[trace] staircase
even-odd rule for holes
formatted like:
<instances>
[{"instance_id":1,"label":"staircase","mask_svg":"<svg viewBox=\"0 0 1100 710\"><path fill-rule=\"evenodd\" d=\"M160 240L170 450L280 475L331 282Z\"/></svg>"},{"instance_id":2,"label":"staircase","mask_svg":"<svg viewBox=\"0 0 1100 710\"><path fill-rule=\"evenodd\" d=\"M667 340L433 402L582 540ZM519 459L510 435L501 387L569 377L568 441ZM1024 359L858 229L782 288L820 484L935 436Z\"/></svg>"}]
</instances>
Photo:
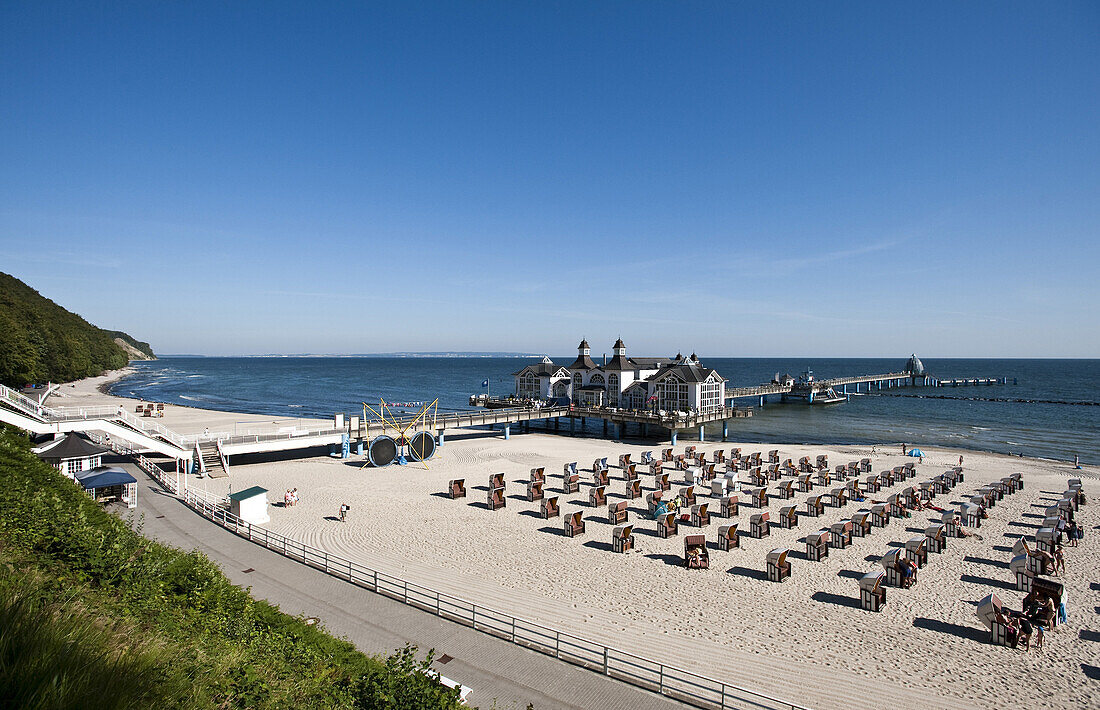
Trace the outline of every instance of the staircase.
<instances>
[{"instance_id":1,"label":"staircase","mask_svg":"<svg viewBox=\"0 0 1100 710\"><path fill-rule=\"evenodd\" d=\"M209 441L201 444L196 444L196 450L198 455L200 470L204 475L214 478L228 477L228 468L227 463L218 450L216 442Z\"/></svg>"}]
</instances>

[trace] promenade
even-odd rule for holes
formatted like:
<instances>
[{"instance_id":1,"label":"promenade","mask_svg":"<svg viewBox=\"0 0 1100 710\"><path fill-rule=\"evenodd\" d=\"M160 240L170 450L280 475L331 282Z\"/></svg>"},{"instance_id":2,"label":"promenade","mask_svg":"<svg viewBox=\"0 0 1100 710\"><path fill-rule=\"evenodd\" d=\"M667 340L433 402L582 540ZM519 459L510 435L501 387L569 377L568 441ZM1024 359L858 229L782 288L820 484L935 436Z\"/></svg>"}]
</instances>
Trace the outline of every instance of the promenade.
<instances>
[{"instance_id":1,"label":"promenade","mask_svg":"<svg viewBox=\"0 0 1100 710\"><path fill-rule=\"evenodd\" d=\"M533 707L538 708L605 708L609 710L662 710L687 706L495 638L352 585L256 545L212 523L157 487L135 464L120 464L139 479L140 520L145 536L186 550L197 549L213 559L233 583L252 588L252 595L278 605L285 613L318 618L328 631L350 641L367 654L387 654L410 643L419 647L421 655L435 647L437 658L445 654L453 658L445 664L433 663L434 670L473 689L467 700L472 705L504 709Z\"/></svg>"}]
</instances>

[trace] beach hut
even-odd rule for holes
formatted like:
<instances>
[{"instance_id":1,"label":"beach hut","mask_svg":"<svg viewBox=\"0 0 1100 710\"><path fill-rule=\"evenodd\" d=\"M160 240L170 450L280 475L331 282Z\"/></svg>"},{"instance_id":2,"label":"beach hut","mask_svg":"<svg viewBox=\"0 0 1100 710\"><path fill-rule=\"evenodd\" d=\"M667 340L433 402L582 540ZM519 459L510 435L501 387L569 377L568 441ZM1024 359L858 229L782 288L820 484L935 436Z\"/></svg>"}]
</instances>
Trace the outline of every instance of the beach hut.
<instances>
[{"instance_id":1,"label":"beach hut","mask_svg":"<svg viewBox=\"0 0 1100 710\"><path fill-rule=\"evenodd\" d=\"M835 548L842 549L851 544L853 532L853 524L849 521L845 520L834 523L830 526L830 546Z\"/></svg>"},{"instance_id":2,"label":"beach hut","mask_svg":"<svg viewBox=\"0 0 1100 710\"><path fill-rule=\"evenodd\" d=\"M768 462L771 463L778 464L780 460L779 450L770 450L768 453Z\"/></svg>"},{"instance_id":3,"label":"beach hut","mask_svg":"<svg viewBox=\"0 0 1100 710\"><path fill-rule=\"evenodd\" d=\"M1013 557L1010 563L1010 567L1015 579L1015 588L1019 591L1031 592L1032 587L1032 582L1036 573L1031 569L1029 569L1029 554L1020 554Z\"/></svg>"},{"instance_id":4,"label":"beach hut","mask_svg":"<svg viewBox=\"0 0 1100 710\"><path fill-rule=\"evenodd\" d=\"M781 528L785 529L794 528L797 524L798 516L797 507L794 505L780 507L779 516L779 523Z\"/></svg>"},{"instance_id":5,"label":"beach hut","mask_svg":"<svg viewBox=\"0 0 1100 710\"><path fill-rule=\"evenodd\" d=\"M538 467L530 469L530 481L538 481L544 484L545 482L545 467Z\"/></svg>"},{"instance_id":6,"label":"beach hut","mask_svg":"<svg viewBox=\"0 0 1100 710\"><path fill-rule=\"evenodd\" d=\"M801 492L810 492L813 488L812 474L799 474L797 478L798 486L798 490Z\"/></svg>"},{"instance_id":7,"label":"beach hut","mask_svg":"<svg viewBox=\"0 0 1100 710\"><path fill-rule=\"evenodd\" d=\"M739 536L736 523L727 524L719 526L717 539L718 549L722 551L728 551L739 546Z\"/></svg>"},{"instance_id":8,"label":"beach hut","mask_svg":"<svg viewBox=\"0 0 1100 710\"><path fill-rule=\"evenodd\" d=\"M890 513L886 504L878 503L872 505L870 511L872 525L878 527L884 527L889 523L890 517Z\"/></svg>"},{"instance_id":9,"label":"beach hut","mask_svg":"<svg viewBox=\"0 0 1100 710\"><path fill-rule=\"evenodd\" d=\"M1009 476L1015 480L1015 486L1017 491L1024 489L1023 474L1021 473L1013 473Z\"/></svg>"},{"instance_id":10,"label":"beach hut","mask_svg":"<svg viewBox=\"0 0 1100 710\"><path fill-rule=\"evenodd\" d=\"M575 511L566 516L563 521L564 534L571 538L584 533L585 529L585 525L582 511Z\"/></svg>"},{"instance_id":11,"label":"beach hut","mask_svg":"<svg viewBox=\"0 0 1100 710\"><path fill-rule=\"evenodd\" d=\"M570 462L563 465L563 478L567 478L569 476L578 474L577 467L577 462Z\"/></svg>"},{"instance_id":12,"label":"beach hut","mask_svg":"<svg viewBox=\"0 0 1100 710\"><path fill-rule=\"evenodd\" d=\"M828 469L828 456L825 454L822 455L817 455L815 463L816 468L821 471Z\"/></svg>"},{"instance_id":13,"label":"beach hut","mask_svg":"<svg viewBox=\"0 0 1100 710\"><path fill-rule=\"evenodd\" d=\"M761 538L770 534L770 521L768 512L753 514L750 518L750 535L754 538Z\"/></svg>"},{"instance_id":14,"label":"beach hut","mask_svg":"<svg viewBox=\"0 0 1100 710\"><path fill-rule=\"evenodd\" d=\"M767 575L769 580L773 582L782 582L791 576L791 564L788 559L789 549L785 548L777 548L768 552L766 556Z\"/></svg>"},{"instance_id":15,"label":"beach hut","mask_svg":"<svg viewBox=\"0 0 1100 710\"><path fill-rule=\"evenodd\" d=\"M229 512L246 522L259 525L269 522L267 493L267 489L258 486L254 486L247 489L229 495Z\"/></svg>"},{"instance_id":16,"label":"beach hut","mask_svg":"<svg viewBox=\"0 0 1100 710\"><path fill-rule=\"evenodd\" d=\"M813 517L817 517L823 514L824 506L821 495L810 495L805 502L807 516Z\"/></svg>"},{"instance_id":17,"label":"beach hut","mask_svg":"<svg viewBox=\"0 0 1100 710\"><path fill-rule=\"evenodd\" d=\"M887 506L889 514L893 517L904 517L906 516L904 500L901 494L891 494L887 499Z\"/></svg>"},{"instance_id":18,"label":"beach hut","mask_svg":"<svg viewBox=\"0 0 1100 710\"><path fill-rule=\"evenodd\" d=\"M70 479L74 479L78 473L101 467L103 454L110 453L108 449L94 444L76 433L69 433L65 437L55 440L35 449L37 456L64 474Z\"/></svg>"},{"instance_id":19,"label":"beach hut","mask_svg":"<svg viewBox=\"0 0 1100 710\"><path fill-rule=\"evenodd\" d=\"M731 518L738 515L739 503L739 499L737 495L728 495L719 499L719 507L718 516L725 518Z\"/></svg>"},{"instance_id":20,"label":"beach hut","mask_svg":"<svg viewBox=\"0 0 1100 710\"><path fill-rule=\"evenodd\" d=\"M619 456L619 467L624 470L631 465L631 453L626 453Z\"/></svg>"},{"instance_id":21,"label":"beach hut","mask_svg":"<svg viewBox=\"0 0 1100 710\"><path fill-rule=\"evenodd\" d=\"M661 460L664 462L671 462L673 459L673 448L666 448L661 450Z\"/></svg>"},{"instance_id":22,"label":"beach hut","mask_svg":"<svg viewBox=\"0 0 1100 710\"><path fill-rule=\"evenodd\" d=\"M135 477L121 468L101 466L94 468L74 473L76 482L96 501L105 501L118 500L126 504L128 508L135 508L137 504L137 482ZM247 520L247 522L267 522L265 500L265 510L262 521ZM266 491L260 487L259 491Z\"/></svg>"},{"instance_id":23,"label":"beach hut","mask_svg":"<svg viewBox=\"0 0 1100 710\"><path fill-rule=\"evenodd\" d=\"M655 489L662 491L669 491L671 487L669 480L669 475L666 473L659 473L655 476L654 485Z\"/></svg>"},{"instance_id":24,"label":"beach hut","mask_svg":"<svg viewBox=\"0 0 1100 710\"><path fill-rule=\"evenodd\" d=\"M646 494L647 510L651 516L654 514L657 508L662 502L663 496L663 492L658 490Z\"/></svg>"},{"instance_id":25,"label":"beach hut","mask_svg":"<svg viewBox=\"0 0 1100 710\"><path fill-rule=\"evenodd\" d=\"M1056 530L1050 527L1043 527L1038 530L1035 535L1036 543L1036 548L1040 551L1053 555L1058 538L1058 534Z\"/></svg>"},{"instance_id":26,"label":"beach hut","mask_svg":"<svg viewBox=\"0 0 1100 710\"><path fill-rule=\"evenodd\" d=\"M730 490L730 479L723 477L718 477L710 482L711 488L711 496L717 498L721 497L728 494Z\"/></svg>"},{"instance_id":27,"label":"beach hut","mask_svg":"<svg viewBox=\"0 0 1100 710\"><path fill-rule=\"evenodd\" d=\"M608 523L614 525L625 524L628 520L629 515L628 506L628 502L624 500L608 505Z\"/></svg>"},{"instance_id":28,"label":"beach hut","mask_svg":"<svg viewBox=\"0 0 1100 710\"><path fill-rule=\"evenodd\" d=\"M828 530L823 529L809 534L805 537L806 551L806 556L811 561L819 561L828 556L828 544L830 533Z\"/></svg>"},{"instance_id":29,"label":"beach hut","mask_svg":"<svg viewBox=\"0 0 1100 710\"><path fill-rule=\"evenodd\" d=\"M981 526L981 506L974 503L965 503L960 506L959 515L960 520L965 526L977 528Z\"/></svg>"},{"instance_id":30,"label":"beach hut","mask_svg":"<svg viewBox=\"0 0 1100 710\"><path fill-rule=\"evenodd\" d=\"M642 496L641 487L641 482L637 479L626 481L625 490L625 495L628 500L634 500L639 498Z\"/></svg>"},{"instance_id":31,"label":"beach hut","mask_svg":"<svg viewBox=\"0 0 1100 710\"><path fill-rule=\"evenodd\" d=\"M942 553L946 546L946 533L944 524L934 524L926 527L924 532L927 542L927 550L936 553Z\"/></svg>"},{"instance_id":32,"label":"beach hut","mask_svg":"<svg viewBox=\"0 0 1100 710\"><path fill-rule=\"evenodd\" d=\"M842 507L847 504L847 488L835 488L830 491L829 496L831 504L835 507Z\"/></svg>"},{"instance_id":33,"label":"beach hut","mask_svg":"<svg viewBox=\"0 0 1100 710\"><path fill-rule=\"evenodd\" d=\"M605 486L599 485L594 487L590 490L589 499L589 503L591 507L602 507L607 503Z\"/></svg>"},{"instance_id":34,"label":"beach hut","mask_svg":"<svg viewBox=\"0 0 1100 710\"><path fill-rule=\"evenodd\" d=\"M543 518L548 519L551 517L556 517L560 514L560 510L558 502L558 496L550 496L544 498L540 505L540 511Z\"/></svg>"},{"instance_id":35,"label":"beach hut","mask_svg":"<svg viewBox=\"0 0 1100 710\"><path fill-rule=\"evenodd\" d=\"M706 503L701 503L692 506L690 517L691 524L696 527L703 527L709 524L710 520L710 516L708 510L709 505Z\"/></svg>"},{"instance_id":36,"label":"beach hut","mask_svg":"<svg viewBox=\"0 0 1100 710\"><path fill-rule=\"evenodd\" d=\"M685 505L694 505L696 502L696 498L694 486L687 486L679 489L678 496L683 499Z\"/></svg>"},{"instance_id":37,"label":"beach hut","mask_svg":"<svg viewBox=\"0 0 1100 710\"><path fill-rule=\"evenodd\" d=\"M633 525L625 524L627 525L618 525L613 528L612 537L613 551L617 553L622 553L634 549L634 544Z\"/></svg>"},{"instance_id":38,"label":"beach hut","mask_svg":"<svg viewBox=\"0 0 1100 710\"><path fill-rule=\"evenodd\" d=\"M487 507L493 511L506 507L505 489L502 487L497 488L490 488L487 493Z\"/></svg>"},{"instance_id":39,"label":"beach hut","mask_svg":"<svg viewBox=\"0 0 1100 710\"><path fill-rule=\"evenodd\" d=\"M762 487L756 487L758 488L753 488L748 491L748 501L751 506L761 508L767 507L768 499L766 489Z\"/></svg>"},{"instance_id":40,"label":"beach hut","mask_svg":"<svg viewBox=\"0 0 1100 710\"><path fill-rule=\"evenodd\" d=\"M650 474L655 476L659 474L663 471L663 461L655 459L649 463L649 470Z\"/></svg>"},{"instance_id":41,"label":"beach hut","mask_svg":"<svg viewBox=\"0 0 1100 710\"><path fill-rule=\"evenodd\" d=\"M924 566L927 562L927 538L923 536L913 537L906 541L905 546L905 551L907 559L917 565L918 568Z\"/></svg>"},{"instance_id":42,"label":"beach hut","mask_svg":"<svg viewBox=\"0 0 1100 710\"><path fill-rule=\"evenodd\" d=\"M453 499L461 498L467 496L464 479L453 479L449 481L448 492L450 498Z\"/></svg>"},{"instance_id":43,"label":"beach hut","mask_svg":"<svg viewBox=\"0 0 1100 710\"><path fill-rule=\"evenodd\" d=\"M833 476L835 480L842 481L847 478L847 466L843 464L838 464L834 469Z\"/></svg>"},{"instance_id":44,"label":"beach hut","mask_svg":"<svg viewBox=\"0 0 1100 710\"><path fill-rule=\"evenodd\" d=\"M959 516L955 511L949 510L944 510L941 515L941 522L944 526L944 532L946 537L959 537Z\"/></svg>"},{"instance_id":45,"label":"beach hut","mask_svg":"<svg viewBox=\"0 0 1100 710\"><path fill-rule=\"evenodd\" d=\"M1007 627L1003 622L1004 618L1002 603L997 594L991 594L980 600L976 609L976 614L985 627L990 630L990 644L1008 646L1010 642Z\"/></svg>"},{"instance_id":46,"label":"beach hut","mask_svg":"<svg viewBox=\"0 0 1100 710\"><path fill-rule=\"evenodd\" d=\"M852 515L851 520L853 527L853 535L859 537L868 536L871 532L871 515L869 510L860 510Z\"/></svg>"},{"instance_id":47,"label":"beach hut","mask_svg":"<svg viewBox=\"0 0 1100 710\"><path fill-rule=\"evenodd\" d=\"M900 588L904 586L904 576L900 562L903 551L901 548L891 548L880 560L886 576L886 582L888 585Z\"/></svg>"},{"instance_id":48,"label":"beach hut","mask_svg":"<svg viewBox=\"0 0 1100 710\"><path fill-rule=\"evenodd\" d=\"M638 464L630 463L623 469L624 473L624 480L629 481L638 480L637 465Z\"/></svg>"},{"instance_id":49,"label":"beach hut","mask_svg":"<svg viewBox=\"0 0 1100 710\"><path fill-rule=\"evenodd\" d=\"M789 481L780 481L774 490L773 495L780 499L786 499L788 500L794 497L794 490L793 481L787 480Z\"/></svg>"},{"instance_id":50,"label":"beach hut","mask_svg":"<svg viewBox=\"0 0 1100 710\"><path fill-rule=\"evenodd\" d=\"M705 535L686 535L684 538L684 565L689 569L709 569L709 553L707 549Z\"/></svg>"},{"instance_id":51,"label":"beach hut","mask_svg":"<svg viewBox=\"0 0 1100 710\"><path fill-rule=\"evenodd\" d=\"M870 458L862 458L859 463L861 473L870 473L872 470L872 463Z\"/></svg>"},{"instance_id":52,"label":"beach hut","mask_svg":"<svg viewBox=\"0 0 1100 710\"><path fill-rule=\"evenodd\" d=\"M830 474L826 471L821 471L816 474L814 480L815 484L822 487L831 485L832 479Z\"/></svg>"},{"instance_id":53,"label":"beach hut","mask_svg":"<svg viewBox=\"0 0 1100 710\"><path fill-rule=\"evenodd\" d=\"M593 485L598 486L607 486L609 483L609 469L604 468L598 470L593 473Z\"/></svg>"},{"instance_id":54,"label":"beach hut","mask_svg":"<svg viewBox=\"0 0 1100 710\"><path fill-rule=\"evenodd\" d=\"M570 494L579 492L580 487L579 474L574 473L564 476L563 481L563 493Z\"/></svg>"},{"instance_id":55,"label":"beach hut","mask_svg":"<svg viewBox=\"0 0 1100 710\"><path fill-rule=\"evenodd\" d=\"M725 462L725 453L724 449L718 449L713 452L712 457L715 464L720 464Z\"/></svg>"},{"instance_id":56,"label":"beach hut","mask_svg":"<svg viewBox=\"0 0 1100 710\"><path fill-rule=\"evenodd\" d=\"M544 496L543 485L543 480L532 480L527 482L527 498L528 502L533 502L537 500L542 500Z\"/></svg>"},{"instance_id":57,"label":"beach hut","mask_svg":"<svg viewBox=\"0 0 1100 710\"><path fill-rule=\"evenodd\" d=\"M868 611L879 612L886 603L885 572L871 571L859 578L860 600L861 608Z\"/></svg>"},{"instance_id":58,"label":"beach hut","mask_svg":"<svg viewBox=\"0 0 1100 710\"><path fill-rule=\"evenodd\" d=\"M678 526L675 514L670 512L658 515L656 518L656 531L659 538L667 538L677 534Z\"/></svg>"},{"instance_id":59,"label":"beach hut","mask_svg":"<svg viewBox=\"0 0 1100 710\"><path fill-rule=\"evenodd\" d=\"M506 485L504 473L494 473L489 476L488 487L490 489L501 488L505 488Z\"/></svg>"},{"instance_id":60,"label":"beach hut","mask_svg":"<svg viewBox=\"0 0 1100 710\"><path fill-rule=\"evenodd\" d=\"M877 493L880 489L880 478L876 475L872 474L865 478L865 489L867 493Z\"/></svg>"}]
</instances>

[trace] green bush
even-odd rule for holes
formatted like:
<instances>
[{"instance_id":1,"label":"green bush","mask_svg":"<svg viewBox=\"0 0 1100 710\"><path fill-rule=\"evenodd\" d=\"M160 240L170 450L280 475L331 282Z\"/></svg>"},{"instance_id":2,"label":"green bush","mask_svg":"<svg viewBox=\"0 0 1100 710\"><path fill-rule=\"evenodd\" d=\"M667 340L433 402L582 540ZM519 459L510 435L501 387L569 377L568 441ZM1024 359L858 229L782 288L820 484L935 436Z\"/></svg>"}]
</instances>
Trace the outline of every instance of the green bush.
<instances>
[{"instance_id":1,"label":"green bush","mask_svg":"<svg viewBox=\"0 0 1100 710\"><path fill-rule=\"evenodd\" d=\"M458 708L457 692L439 685L421 672L431 661L416 662L415 649L405 648L384 661L364 655L350 644L281 611L231 583L209 559L197 551L184 552L147 539L123 520L103 510L68 479L33 455L25 438L6 427L0 430L0 553L23 570L37 571L37 598L70 600L56 605L28 601L26 595L0 595L4 613L13 619L10 633L5 615L0 652L5 667L36 668L36 672L23 675L0 670L0 697L45 697L43 703L26 707L66 707L94 688L95 679L62 661L65 639L72 640L73 658L112 659L119 664L119 678L132 677L133 686L120 696L118 708L132 702L150 707L305 708ZM10 567L0 567L0 592L32 587ZM187 678L186 694L150 704L158 685L171 689L178 678ZM38 645L19 642L37 623L53 630ZM122 628L140 628L144 644L128 642ZM60 680L50 697L40 695L50 673Z\"/></svg>"}]
</instances>

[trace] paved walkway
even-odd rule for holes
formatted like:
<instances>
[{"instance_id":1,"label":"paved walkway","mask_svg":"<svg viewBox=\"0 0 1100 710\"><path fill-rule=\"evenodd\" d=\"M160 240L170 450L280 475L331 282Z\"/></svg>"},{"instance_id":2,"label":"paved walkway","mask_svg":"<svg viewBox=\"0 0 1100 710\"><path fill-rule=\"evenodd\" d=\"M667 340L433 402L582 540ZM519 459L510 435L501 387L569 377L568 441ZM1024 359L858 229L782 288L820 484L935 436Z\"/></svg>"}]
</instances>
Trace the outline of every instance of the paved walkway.
<instances>
[{"instance_id":1,"label":"paved walkway","mask_svg":"<svg viewBox=\"0 0 1100 710\"><path fill-rule=\"evenodd\" d=\"M444 665L436 662L433 667L444 675L473 689L468 698L469 704L485 708L524 709L529 703L539 710L547 708L658 710L687 707L680 703L492 637L342 581L277 554L222 529L161 490L132 463L123 466L139 479L138 513L143 514L144 535L185 550L198 549L210 557L235 584L251 587L252 595L278 605L285 613L319 618L329 632L347 639L368 654L387 654L411 642L423 653L432 648L453 658Z\"/></svg>"}]
</instances>

